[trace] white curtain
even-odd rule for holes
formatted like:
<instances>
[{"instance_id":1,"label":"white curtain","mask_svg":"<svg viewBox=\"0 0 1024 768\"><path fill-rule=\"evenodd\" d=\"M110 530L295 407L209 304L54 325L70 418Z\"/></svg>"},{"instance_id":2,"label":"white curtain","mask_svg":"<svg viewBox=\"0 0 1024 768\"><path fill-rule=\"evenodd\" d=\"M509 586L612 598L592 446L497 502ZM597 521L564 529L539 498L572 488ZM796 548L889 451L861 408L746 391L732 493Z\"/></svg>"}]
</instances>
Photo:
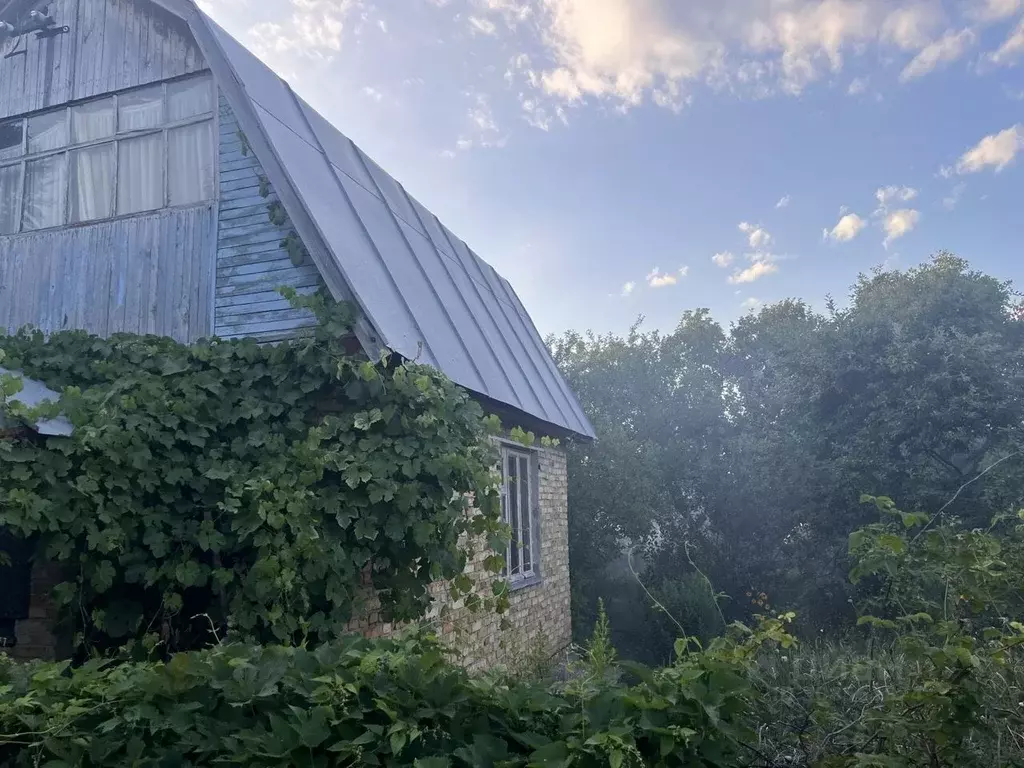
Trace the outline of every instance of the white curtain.
<instances>
[{"instance_id":1,"label":"white curtain","mask_svg":"<svg viewBox=\"0 0 1024 768\"><path fill-rule=\"evenodd\" d=\"M62 225L64 221L64 202L66 183L66 155L62 154L29 162L26 165L25 196L23 221L25 230L33 230Z\"/></svg>"},{"instance_id":2,"label":"white curtain","mask_svg":"<svg viewBox=\"0 0 1024 768\"><path fill-rule=\"evenodd\" d=\"M80 222L108 218L112 215L114 190L114 145L111 143L73 152L71 156L70 213L72 222Z\"/></svg>"},{"instance_id":3,"label":"white curtain","mask_svg":"<svg viewBox=\"0 0 1024 768\"><path fill-rule=\"evenodd\" d=\"M122 133L132 131L159 127L163 122L163 97L162 88L160 86L118 96L118 131Z\"/></svg>"},{"instance_id":4,"label":"white curtain","mask_svg":"<svg viewBox=\"0 0 1024 768\"><path fill-rule=\"evenodd\" d=\"M164 178L163 133L158 133L139 138L119 141L117 214L126 214L157 209L164 206Z\"/></svg>"},{"instance_id":5,"label":"white curtain","mask_svg":"<svg viewBox=\"0 0 1024 768\"><path fill-rule=\"evenodd\" d=\"M168 122L173 123L197 116L211 113L213 109L213 102L211 82L209 77L205 76L167 84L168 116Z\"/></svg>"},{"instance_id":6,"label":"white curtain","mask_svg":"<svg viewBox=\"0 0 1024 768\"><path fill-rule=\"evenodd\" d=\"M212 125L209 121L172 130L168 133L169 205L184 205L212 199L214 183L213 175L214 171Z\"/></svg>"},{"instance_id":7,"label":"white curtain","mask_svg":"<svg viewBox=\"0 0 1024 768\"><path fill-rule=\"evenodd\" d=\"M0 168L0 235L14 233L18 230L19 218L20 197L19 193L21 170L21 164L17 164Z\"/></svg>"},{"instance_id":8,"label":"white curtain","mask_svg":"<svg viewBox=\"0 0 1024 768\"><path fill-rule=\"evenodd\" d=\"M115 118L114 107L112 98L73 107L71 117L72 141L77 144L113 136L115 130Z\"/></svg>"},{"instance_id":9,"label":"white curtain","mask_svg":"<svg viewBox=\"0 0 1024 768\"><path fill-rule=\"evenodd\" d=\"M67 146L68 141L67 118L66 110L62 110L29 118L28 123L28 153L42 152Z\"/></svg>"}]
</instances>

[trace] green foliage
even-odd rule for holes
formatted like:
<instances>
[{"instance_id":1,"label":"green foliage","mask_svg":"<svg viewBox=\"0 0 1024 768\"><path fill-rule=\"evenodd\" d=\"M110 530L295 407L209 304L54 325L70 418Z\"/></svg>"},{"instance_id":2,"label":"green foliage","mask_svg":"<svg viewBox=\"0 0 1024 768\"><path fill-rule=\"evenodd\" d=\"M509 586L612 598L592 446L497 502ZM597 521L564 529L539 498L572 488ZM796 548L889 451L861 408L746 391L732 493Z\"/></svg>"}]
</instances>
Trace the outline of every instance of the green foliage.
<instances>
[{"instance_id":1,"label":"green foliage","mask_svg":"<svg viewBox=\"0 0 1024 768\"><path fill-rule=\"evenodd\" d=\"M449 578L454 597L465 597L470 607L504 610L508 594L496 571L494 597L473 595L471 579L458 579L471 553L464 541L483 541L504 552L504 537L493 473L495 457L481 409L467 394L431 368L386 357L378 363L346 352L352 313L318 295L301 298L290 296L322 318L314 337L265 346L250 340L207 340L188 347L165 338L118 335L106 340L80 332L42 333L26 331L0 339L7 365L64 392L59 406L76 426L72 438L0 440L0 524L24 537L36 537L39 557L62 564L68 581L57 590L83 652L144 642L165 652L198 647L225 636L280 642L323 642L339 634L373 585L387 618L398 621L418 619L430 605L429 584ZM9 402L0 404L12 418L19 415Z\"/></svg>"},{"instance_id":2,"label":"green foliage","mask_svg":"<svg viewBox=\"0 0 1024 768\"><path fill-rule=\"evenodd\" d=\"M672 333L643 333L636 327L623 337L568 334L552 342L558 362L598 431L595 444L569 444L570 558L573 569L573 612L575 637L585 637L593 624L596 598L604 596L622 654L635 658L666 659L671 635L626 630L661 621L649 600L638 594L621 555L628 548L642 553L645 581L654 588L692 570L690 559L732 600L722 606L729 619L745 619L762 608L743 598L748 592L799 611L802 633L850 627L858 618L851 604L868 586L851 586L847 579L847 536L870 520L870 511L858 502L861 493L890 494L905 509L936 509L992 461L1024 447L1024 319L1010 285L974 271L961 259L943 253L921 267L864 275L853 288L849 306L819 313L803 302L787 300L744 316L726 331L704 310L685 313ZM1024 458L1001 465L962 492L948 511L979 527L998 513L1024 505Z\"/></svg>"},{"instance_id":3,"label":"green foliage","mask_svg":"<svg viewBox=\"0 0 1024 768\"><path fill-rule=\"evenodd\" d=\"M852 580L872 584L858 607L866 638L852 647L822 646L806 655L790 654L765 660L759 677L760 707L770 754L827 766L940 766L1024 764L1024 622L1024 526L1018 516L998 519L987 528L965 528L954 520L901 512L889 498L865 497L883 519L851 534Z\"/></svg>"},{"instance_id":4,"label":"green foliage","mask_svg":"<svg viewBox=\"0 0 1024 768\"><path fill-rule=\"evenodd\" d=\"M288 234L280 243L280 247L284 249L289 255L292 262L295 266L301 266L309 262L309 254L302 241L296 232L292 229Z\"/></svg>"},{"instance_id":5,"label":"green foliage","mask_svg":"<svg viewBox=\"0 0 1024 768\"><path fill-rule=\"evenodd\" d=\"M280 202L275 200L267 205L268 217L271 223L278 227L284 226L287 220L287 213L284 207Z\"/></svg>"},{"instance_id":6,"label":"green foliage","mask_svg":"<svg viewBox=\"0 0 1024 768\"><path fill-rule=\"evenodd\" d=\"M441 648L431 639L415 635L378 643L348 636L311 650L303 647L220 645L208 650L176 654L169 662L112 664L95 660L73 670L59 664L19 665L0 659L0 762L5 765L177 765L316 766L339 765L440 766L720 766L735 766L751 734L745 726L751 688L747 677L757 650L779 638L778 630L740 631L703 652L684 652L673 666L657 670L633 667L638 683L625 686L605 676L553 687L497 677L473 677L446 661Z\"/></svg>"}]
</instances>

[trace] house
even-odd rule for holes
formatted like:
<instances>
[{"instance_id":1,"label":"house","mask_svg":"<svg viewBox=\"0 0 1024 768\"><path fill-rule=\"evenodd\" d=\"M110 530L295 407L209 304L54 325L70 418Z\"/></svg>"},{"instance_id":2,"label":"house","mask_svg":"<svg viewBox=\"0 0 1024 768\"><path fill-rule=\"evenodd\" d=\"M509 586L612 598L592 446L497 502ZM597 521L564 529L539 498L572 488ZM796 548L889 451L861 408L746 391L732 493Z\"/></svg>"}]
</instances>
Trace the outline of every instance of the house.
<instances>
[{"instance_id":1,"label":"house","mask_svg":"<svg viewBox=\"0 0 1024 768\"><path fill-rule=\"evenodd\" d=\"M156 333L187 342L212 335L276 341L304 333L314 321L309 312L293 308L275 289L288 285L305 294L325 285L336 299L352 301L362 310L354 335L370 357L384 348L434 366L472 393L507 424L552 437L591 439L594 432L511 286L371 159L189 0L0 0L0 330L31 324L48 331L79 327L101 335L119 332ZM553 651L569 643L569 590L565 453L559 448L528 449L509 443L502 445L506 511L520 545L510 549L513 631L502 632L495 617L462 617L467 664L483 667L540 644ZM391 631L370 615L357 628L372 635ZM443 629L454 632L456 622L445 619Z\"/></svg>"}]
</instances>

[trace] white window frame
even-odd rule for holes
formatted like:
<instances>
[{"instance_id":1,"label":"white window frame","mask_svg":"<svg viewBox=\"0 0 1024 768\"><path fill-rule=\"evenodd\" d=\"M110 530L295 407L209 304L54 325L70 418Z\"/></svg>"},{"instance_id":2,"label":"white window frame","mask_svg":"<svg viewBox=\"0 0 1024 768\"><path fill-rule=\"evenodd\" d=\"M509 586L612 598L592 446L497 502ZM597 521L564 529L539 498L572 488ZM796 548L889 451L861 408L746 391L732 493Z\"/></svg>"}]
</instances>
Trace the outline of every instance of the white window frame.
<instances>
[{"instance_id":1,"label":"white window frame","mask_svg":"<svg viewBox=\"0 0 1024 768\"><path fill-rule=\"evenodd\" d=\"M212 76L208 71L198 74L71 103L54 110L44 110L10 119L0 119L0 126L20 122L22 127L22 141L19 156L0 160L0 168L20 167L20 177L16 195L17 227L14 232L0 233L0 237L47 231L60 228L90 225L97 222L146 215L170 208L185 209L207 204L217 197L218 124L215 118L218 112L218 100ZM117 213L120 151L120 142L158 134L162 136L164 172L162 205L157 208L125 214ZM170 205L170 179L168 135L174 129L209 122L212 144L210 198L174 206ZM112 216L71 223L71 156L75 151L108 144L113 145L113 199ZM59 224L39 229L26 229L24 223L25 192L28 162L62 155L64 166L64 201ZM118 98L157 87L162 90L161 124L153 128L120 132ZM79 143L73 142L71 117L73 107L110 100L114 112L115 130L112 136ZM205 78L210 89L210 111L177 121L169 122L168 86ZM68 143L60 148L28 154L29 133L28 124L33 117L64 112Z\"/></svg>"},{"instance_id":2,"label":"white window frame","mask_svg":"<svg viewBox=\"0 0 1024 768\"><path fill-rule=\"evenodd\" d=\"M501 462L501 504L503 521L511 526L513 539L506 550L505 563L505 574L511 590L531 586L541 581L541 536L539 494L539 475L538 458L536 452L517 445L501 442L500 446ZM509 467L512 460L516 460L518 484L513 495ZM523 568L523 562L529 560L529 568Z\"/></svg>"}]
</instances>

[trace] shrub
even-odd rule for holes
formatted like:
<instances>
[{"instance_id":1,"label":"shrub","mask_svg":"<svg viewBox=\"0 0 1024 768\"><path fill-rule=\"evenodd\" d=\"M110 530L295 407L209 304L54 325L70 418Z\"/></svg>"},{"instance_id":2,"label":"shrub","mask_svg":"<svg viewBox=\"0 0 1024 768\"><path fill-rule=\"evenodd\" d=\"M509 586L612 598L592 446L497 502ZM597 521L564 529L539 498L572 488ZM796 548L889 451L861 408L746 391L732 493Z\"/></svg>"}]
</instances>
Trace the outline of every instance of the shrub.
<instances>
[{"instance_id":1,"label":"shrub","mask_svg":"<svg viewBox=\"0 0 1024 768\"><path fill-rule=\"evenodd\" d=\"M765 643L788 642L780 621L769 621L754 633L739 631L702 652L682 648L678 662L661 670L632 667L640 682L629 686L615 683L608 674L589 674L556 687L493 677L472 677L447 661L440 645L419 634L381 642L349 637L311 648L225 644L208 650L176 654L169 662L116 663L94 660L74 670L59 664L0 664L0 764L15 766L55 765L121 766L219 765L280 766L375 765L432 767L449 766L732 766L744 754L750 690L747 675L756 652Z\"/></svg>"}]
</instances>

